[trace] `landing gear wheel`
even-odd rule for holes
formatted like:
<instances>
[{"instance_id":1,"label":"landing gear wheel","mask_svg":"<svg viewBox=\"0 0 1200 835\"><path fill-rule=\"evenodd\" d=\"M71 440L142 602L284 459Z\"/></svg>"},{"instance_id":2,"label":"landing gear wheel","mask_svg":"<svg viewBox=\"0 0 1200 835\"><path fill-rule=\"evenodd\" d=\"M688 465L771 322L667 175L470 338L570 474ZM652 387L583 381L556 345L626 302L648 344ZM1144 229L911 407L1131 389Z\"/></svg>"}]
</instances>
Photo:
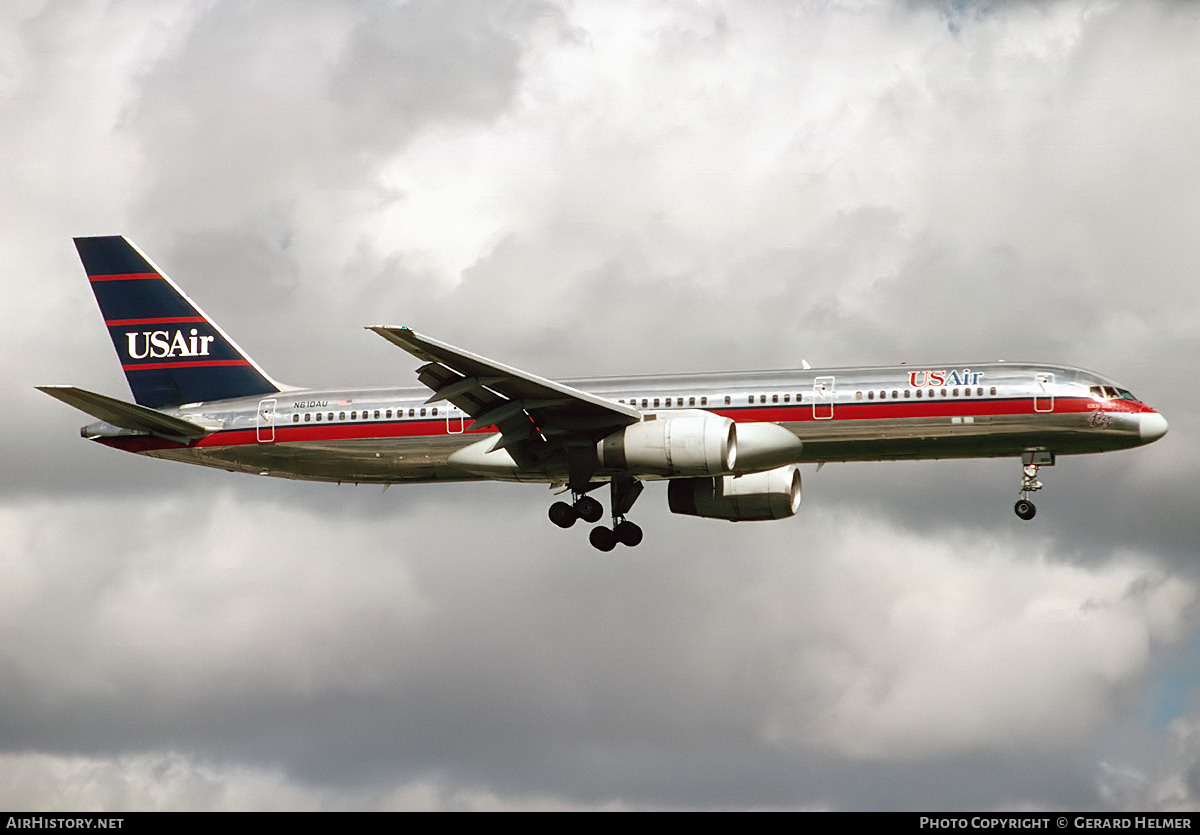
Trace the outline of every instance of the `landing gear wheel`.
<instances>
[{"instance_id":1,"label":"landing gear wheel","mask_svg":"<svg viewBox=\"0 0 1200 835\"><path fill-rule=\"evenodd\" d=\"M549 518L556 525L562 528L569 528L576 522L579 516L575 508L564 502L559 501L552 504L549 510Z\"/></svg>"},{"instance_id":2,"label":"landing gear wheel","mask_svg":"<svg viewBox=\"0 0 1200 835\"><path fill-rule=\"evenodd\" d=\"M597 526L591 530L589 537L590 543L597 549L604 552L612 551L617 543L617 536L612 530L604 526Z\"/></svg>"},{"instance_id":3,"label":"landing gear wheel","mask_svg":"<svg viewBox=\"0 0 1200 835\"><path fill-rule=\"evenodd\" d=\"M603 515L603 508L599 501L590 497L584 496L579 499L575 503L574 510L580 518L589 523L598 522Z\"/></svg>"},{"instance_id":4,"label":"landing gear wheel","mask_svg":"<svg viewBox=\"0 0 1200 835\"><path fill-rule=\"evenodd\" d=\"M1020 499L1015 503L1014 510L1017 516L1023 520L1027 521L1033 518L1036 514L1036 507L1032 502L1026 499Z\"/></svg>"},{"instance_id":5,"label":"landing gear wheel","mask_svg":"<svg viewBox=\"0 0 1200 835\"><path fill-rule=\"evenodd\" d=\"M639 526L632 522L626 520L617 524L613 532L616 540L626 546L633 547L639 544L643 538L643 531Z\"/></svg>"}]
</instances>

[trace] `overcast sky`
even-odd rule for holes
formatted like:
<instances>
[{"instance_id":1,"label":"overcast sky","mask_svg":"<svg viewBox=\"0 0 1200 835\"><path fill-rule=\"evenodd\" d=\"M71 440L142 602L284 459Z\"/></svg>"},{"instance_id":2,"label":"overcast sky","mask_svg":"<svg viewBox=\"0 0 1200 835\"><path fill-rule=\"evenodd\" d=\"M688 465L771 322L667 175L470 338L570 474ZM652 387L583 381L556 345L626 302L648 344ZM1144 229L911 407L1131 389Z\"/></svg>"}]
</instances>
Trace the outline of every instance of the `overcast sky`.
<instances>
[{"instance_id":1,"label":"overcast sky","mask_svg":"<svg viewBox=\"0 0 1200 835\"><path fill-rule=\"evenodd\" d=\"M1200 418L1200 59L1200 4L1177 2L588 2L304 2L20 0L0 6L0 243L8 275L0 322L4 412L0 517L0 807L47 809L480 809L485 808L1200 809ZM545 518L551 495L541 486L338 487L256 478L125 455L79 439L84 416L31 388L57 382L130 396L69 238L123 233L138 243L276 378L302 385L412 384L417 362L362 327L399 323L544 376L1005 359L1082 365L1112 377L1166 414L1171 434L1147 449L1063 460L1043 472L1037 519L1024 524L1012 512L1021 470L1016 460L805 466L803 507L793 520L739 525L670 515L662 485L650 485L632 515L647 533L642 546L601 554Z\"/></svg>"}]
</instances>

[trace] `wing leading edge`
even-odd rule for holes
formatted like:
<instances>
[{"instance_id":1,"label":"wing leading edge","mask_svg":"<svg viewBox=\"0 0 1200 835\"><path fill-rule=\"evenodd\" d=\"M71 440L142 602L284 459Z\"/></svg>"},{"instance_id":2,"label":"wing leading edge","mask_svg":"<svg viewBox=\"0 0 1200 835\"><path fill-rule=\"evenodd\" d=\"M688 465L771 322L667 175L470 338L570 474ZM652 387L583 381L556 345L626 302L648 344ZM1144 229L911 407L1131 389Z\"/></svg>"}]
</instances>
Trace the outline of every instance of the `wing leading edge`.
<instances>
[{"instance_id":1,"label":"wing leading edge","mask_svg":"<svg viewBox=\"0 0 1200 835\"><path fill-rule=\"evenodd\" d=\"M427 402L447 400L472 418L474 429L495 426L501 435L492 449L507 449L517 463L523 467L540 465L553 453L564 452L571 459L570 448L577 442L592 443L615 430L642 420L642 414L635 408L540 377L463 350L402 327L375 326L368 328L427 364L418 368L418 380L433 392Z\"/></svg>"}]
</instances>

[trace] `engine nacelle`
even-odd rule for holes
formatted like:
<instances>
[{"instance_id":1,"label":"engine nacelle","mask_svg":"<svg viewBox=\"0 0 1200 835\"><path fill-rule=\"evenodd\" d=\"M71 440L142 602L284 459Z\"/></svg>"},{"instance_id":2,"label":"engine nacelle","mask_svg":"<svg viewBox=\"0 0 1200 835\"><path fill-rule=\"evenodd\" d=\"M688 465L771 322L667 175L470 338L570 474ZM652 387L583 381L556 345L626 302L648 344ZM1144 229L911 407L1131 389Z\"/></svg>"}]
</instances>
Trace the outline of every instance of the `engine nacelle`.
<instances>
[{"instance_id":1,"label":"engine nacelle","mask_svg":"<svg viewBox=\"0 0 1200 835\"><path fill-rule=\"evenodd\" d=\"M759 422L738 424L738 449L737 472L756 472L796 462L800 457L803 447L801 440L791 432L778 424Z\"/></svg>"},{"instance_id":2,"label":"engine nacelle","mask_svg":"<svg viewBox=\"0 0 1200 835\"><path fill-rule=\"evenodd\" d=\"M682 476L691 475L714 475L733 471L736 460L736 428L733 420L700 410L692 410L666 415L661 413L611 434L596 444L598 459L602 467L624 470L636 475Z\"/></svg>"},{"instance_id":3,"label":"engine nacelle","mask_svg":"<svg viewBox=\"0 0 1200 835\"><path fill-rule=\"evenodd\" d=\"M740 476L724 476L712 478L675 479L669 483L668 494L669 508L673 513L734 521L757 521L787 518L795 514L801 502L801 477L798 466L792 464L768 471Z\"/></svg>"}]
</instances>

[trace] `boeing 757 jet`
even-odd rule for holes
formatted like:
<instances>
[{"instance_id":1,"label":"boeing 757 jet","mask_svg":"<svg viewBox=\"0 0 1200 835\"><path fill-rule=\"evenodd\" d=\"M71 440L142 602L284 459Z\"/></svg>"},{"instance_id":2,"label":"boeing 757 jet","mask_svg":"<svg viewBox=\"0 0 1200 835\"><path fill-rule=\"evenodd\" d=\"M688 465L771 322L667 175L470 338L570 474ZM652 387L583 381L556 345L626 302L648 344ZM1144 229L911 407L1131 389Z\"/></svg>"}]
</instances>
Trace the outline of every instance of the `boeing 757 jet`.
<instances>
[{"instance_id":1,"label":"boeing 757 jet","mask_svg":"<svg viewBox=\"0 0 1200 835\"><path fill-rule=\"evenodd\" d=\"M77 237L75 244L132 392L134 403L70 386L40 386L40 390L98 419L80 430L84 438L137 454L262 475L319 481L387 484L485 479L549 484L570 497L549 506L550 520L561 527L600 522L605 510L591 492L607 483L611 524L592 527L590 544L603 551L640 543L643 531L627 517L647 480L668 480L668 506L674 513L736 521L781 519L795 514L801 501L801 463L990 457L1018 457L1023 465L1016 514L1027 521L1036 513L1028 494L1043 488L1037 473L1059 456L1124 449L1151 443L1167 433L1167 420L1120 385L1088 370L1041 363L963 363L666 375L552 381L400 327L376 326L369 329L423 362L415 374L421 387L311 390L276 382L173 282L124 236Z\"/></svg>"}]
</instances>

